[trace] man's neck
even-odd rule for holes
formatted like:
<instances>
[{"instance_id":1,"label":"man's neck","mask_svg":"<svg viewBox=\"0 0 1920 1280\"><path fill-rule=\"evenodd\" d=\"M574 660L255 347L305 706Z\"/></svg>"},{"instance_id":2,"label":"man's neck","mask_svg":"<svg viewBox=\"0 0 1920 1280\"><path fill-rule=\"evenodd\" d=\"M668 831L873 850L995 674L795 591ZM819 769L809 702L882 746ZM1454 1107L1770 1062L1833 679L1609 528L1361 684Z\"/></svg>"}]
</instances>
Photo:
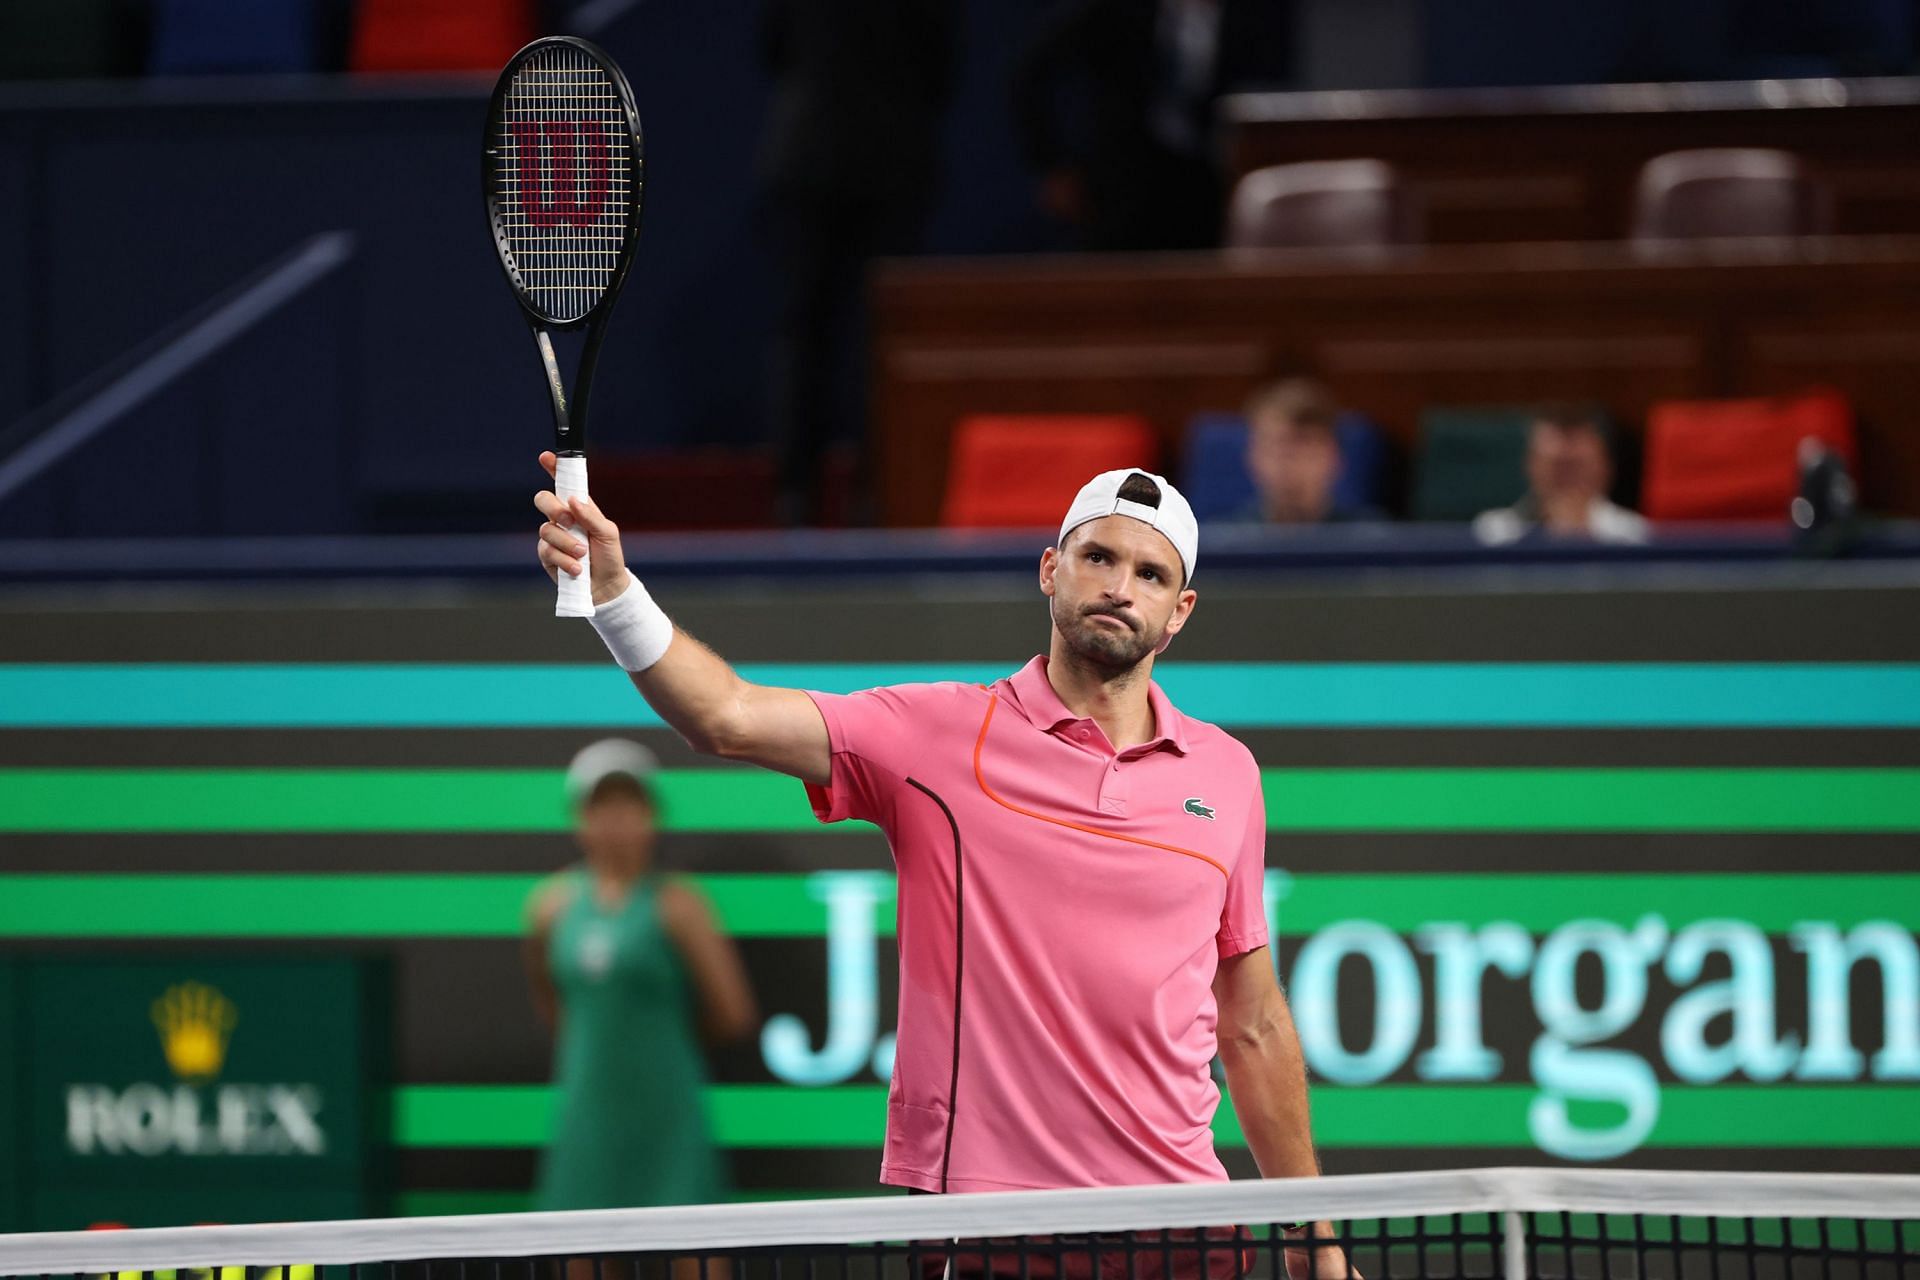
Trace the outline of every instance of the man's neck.
<instances>
[{"instance_id":1,"label":"man's neck","mask_svg":"<svg viewBox=\"0 0 1920 1280\"><path fill-rule=\"evenodd\" d=\"M1331 496L1315 501L1311 499L1297 502L1287 498L1271 497L1264 502L1264 513L1268 522L1286 524L1316 524L1325 520L1331 505Z\"/></svg>"},{"instance_id":2,"label":"man's neck","mask_svg":"<svg viewBox=\"0 0 1920 1280\"><path fill-rule=\"evenodd\" d=\"M1053 637L1046 669L1048 682L1067 709L1077 716L1092 719L1099 725L1117 752L1151 740L1156 733L1155 717L1149 696L1150 678L1154 658L1150 655L1131 670L1117 674L1090 666L1070 653L1057 632Z\"/></svg>"},{"instance_id":3,"label":"man's neck","mask_svg":"<svg viewBox=\"0 0 1920 1280\"><path fill-rule=\"evenodd\" d=\"M1579 534L1589 532L1592 510L1597 500L1595 495L1584 492L1570 492L1560 494L1542 495L1539 500L1540 523L1550 531Z\"/></svg>"}]
</instances>

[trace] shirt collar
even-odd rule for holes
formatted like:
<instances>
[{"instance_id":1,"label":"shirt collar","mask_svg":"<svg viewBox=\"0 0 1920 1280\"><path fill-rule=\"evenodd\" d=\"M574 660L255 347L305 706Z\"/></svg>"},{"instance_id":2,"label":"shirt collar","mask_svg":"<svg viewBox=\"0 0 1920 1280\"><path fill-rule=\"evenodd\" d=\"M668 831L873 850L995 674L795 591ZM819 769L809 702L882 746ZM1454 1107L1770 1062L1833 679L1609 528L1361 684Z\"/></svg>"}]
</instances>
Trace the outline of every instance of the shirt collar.
<instances>
[{"instance_id":1,"label":"shirt collar","mask_svg":"<svg viewBox=\"0 0 1920 1280\"><path fill-rule=\"evenodd\" d=\"M1080 723L1083 719L1066 706L1047 679L1047 655L1037 655L1006 681L1020 710L1033 725L1053 733L1066 725ZM1188 752L1183 715L1175 708L1156 682L1150 680L1148 698L1155 717L1156 737L1134 749L1141 753L1165 746L1183 755Z\"/></svg>"}]
</instances>

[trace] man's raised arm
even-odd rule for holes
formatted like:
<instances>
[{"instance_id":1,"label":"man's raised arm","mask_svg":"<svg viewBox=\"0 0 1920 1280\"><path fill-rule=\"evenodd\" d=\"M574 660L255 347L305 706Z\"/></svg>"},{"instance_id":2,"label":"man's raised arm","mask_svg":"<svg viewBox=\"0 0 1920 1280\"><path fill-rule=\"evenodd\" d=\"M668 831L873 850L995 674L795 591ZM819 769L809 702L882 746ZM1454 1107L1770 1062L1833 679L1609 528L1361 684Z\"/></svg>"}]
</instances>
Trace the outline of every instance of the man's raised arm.
<instances>
[{"instance_id":1,"label":"man's raised arm","mask_svg":"<svg viewBox=\"0 0 1920 1280\"><path fill-rule=\"evenodd\" d=\"M550 490L536 493L535 504L547 521L539 529L538 556L550 577L580 572L581 539L566 526L577 525L588 546L596 627L647 703L697 751L756 764L823 786L830 780L830 746L825 722L810 697L798 690L754 685L741 678L722 658L689 634L673 626L625 565L618 529L588 497L574 498L569 505ZM555 455L547 451L539 460L551 475L556 468Z\"/></svg>"}]
</instances>

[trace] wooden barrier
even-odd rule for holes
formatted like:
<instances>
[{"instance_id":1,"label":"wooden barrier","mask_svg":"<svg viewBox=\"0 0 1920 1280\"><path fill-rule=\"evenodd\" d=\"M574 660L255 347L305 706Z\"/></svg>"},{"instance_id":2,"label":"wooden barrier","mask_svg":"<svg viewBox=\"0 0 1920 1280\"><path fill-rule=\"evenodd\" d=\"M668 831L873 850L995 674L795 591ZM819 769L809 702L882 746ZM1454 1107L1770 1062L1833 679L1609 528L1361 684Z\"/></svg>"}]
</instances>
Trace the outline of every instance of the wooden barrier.
<instances>
[{"instance_id":1,"label":"wooden barrier","mask_svg":"<svg viewBox=\"0 0 1920 1280\"><path fill-rule=\"evenodd\" d=\"M1398 167L1425 213L1425 240L1445 243L1612 239L1628 234L1633 188L1640 167L1654 155L1682 148L1739 146L1780 147L1799 153L1833 191L1836 234L1920 234L1920 170L1912 164L1913 138L1920 136L1920 77L1852 81L1822 80L1582 86L1517 89L1359 91L1235 95L1222 101L1232 172L1292 161L1373 156Z\"/></svg>"},{"instance_id":2,"label":"wooden barrier","mask_svg":"<svg viewBox=\"0 0 1920 1280\"><path fill-rule=\"evenodd\" d=\"M1861 413L1863 498L1872 509L1920 517L1920 236L1703 243L1653 255L1621 243L1511 244L1336 254L1295 252L896 262L882 266L874 283L874 426L884 517L890 525L927 525L937 520L953 424L966 414L992 412L1141 412L1157 425L1171 467L1187 420L1198 411L1236 408L1259 381L1278 372L1316 372L1408 446L1425 406L1588 397L1609 406L1631 433L1657 399L1778 393L1824 383L1847 393Z\"/></svg>"}]
</instances>

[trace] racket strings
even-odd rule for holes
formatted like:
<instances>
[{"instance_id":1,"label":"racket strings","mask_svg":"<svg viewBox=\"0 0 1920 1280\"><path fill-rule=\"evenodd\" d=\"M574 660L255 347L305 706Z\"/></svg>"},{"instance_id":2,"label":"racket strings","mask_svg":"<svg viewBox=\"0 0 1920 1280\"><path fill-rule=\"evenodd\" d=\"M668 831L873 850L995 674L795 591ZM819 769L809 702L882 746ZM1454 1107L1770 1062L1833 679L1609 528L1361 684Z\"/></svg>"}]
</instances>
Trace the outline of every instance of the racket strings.
<instances>
[{"instance_id":1,"label":"racket strings","mask_svg":"<svg viewBox=\"0 0 1920 1280\"><path fill-rule=\"evenodd\" d=\"M635 151L622 98L610 76L590 54L570 46L558 46L535 53L515 71L495 123L495 219L511 264L530 303L557 322L577 321L591 311L613 282L628 236L637 180Z\"/></svg>"}]
</instances>

